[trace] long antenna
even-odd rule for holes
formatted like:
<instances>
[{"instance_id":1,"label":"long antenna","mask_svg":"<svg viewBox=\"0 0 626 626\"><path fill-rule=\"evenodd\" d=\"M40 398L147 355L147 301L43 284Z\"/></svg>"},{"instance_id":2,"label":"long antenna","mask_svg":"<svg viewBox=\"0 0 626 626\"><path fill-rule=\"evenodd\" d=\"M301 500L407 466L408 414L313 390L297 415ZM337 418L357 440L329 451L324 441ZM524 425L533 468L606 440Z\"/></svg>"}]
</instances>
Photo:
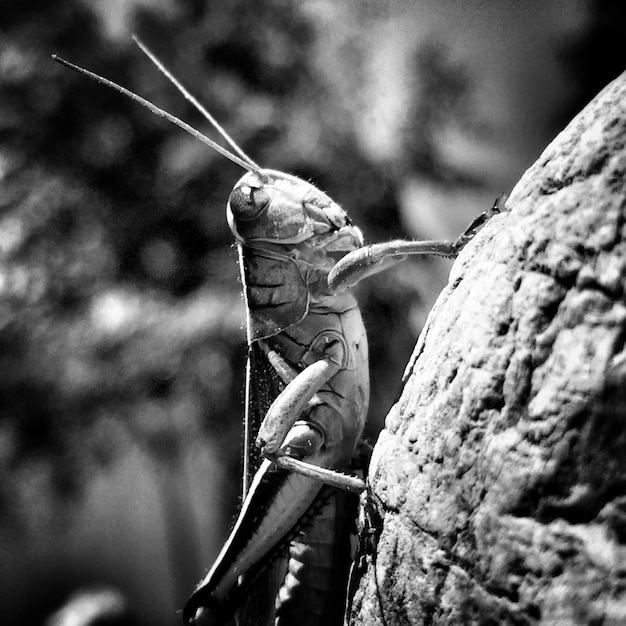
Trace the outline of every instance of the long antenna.
<instances>
[{"instance_id":1,"label":"long antenna","mask_svg":"<svg viewBox=\"0 0 626 626\"><path fill-rule=\"evenodd\" d=\"M228 133L210 113L178 80L136 35L132 35L133 40L142 51L148 57L161 73L176 87L186 100L190 102L220 134L240 157L250 163L256 170L261 170L260 166L256 163L245 153Z\"/></svg>"},{"instance_id":2,"label":"long antenna","mask_svg":"<svg viewBox=\"0 0 626 626\"><path fill-rule=\"evenodd\" d=\"M159 116L176 125L223 156L246 170L254 173L263 179L269 178L261 169L233 154L221 146L180 119L174 116L138 95L112 81L74 64L54 54L51 59L106 86L111 88L128 97L146 108L155 115Z\"/></svg>"}]
</instances>

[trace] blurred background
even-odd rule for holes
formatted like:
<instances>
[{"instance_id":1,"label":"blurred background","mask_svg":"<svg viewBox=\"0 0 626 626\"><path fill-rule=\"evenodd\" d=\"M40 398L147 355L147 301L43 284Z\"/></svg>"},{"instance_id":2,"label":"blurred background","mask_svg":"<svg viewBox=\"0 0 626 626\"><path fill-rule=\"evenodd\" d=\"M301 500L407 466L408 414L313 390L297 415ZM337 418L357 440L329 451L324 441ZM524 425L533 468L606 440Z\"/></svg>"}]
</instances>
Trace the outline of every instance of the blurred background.
<instances>
[{"instance_id":1,"label":"blurred background","mask_svg":"<svg viewBox=\"0 0 626 626\"><path fill-rule=\"evenodd\" d=\"M53 52L113 79L211 134L207 125L132 43L131 34L138 33L259 164L311 179L346 208L371 242L394 238L453 238L501 192L508 192L551 139L587 101L626 67L626 5L618 0L481 0L342 0L110 0L101 3L84 0L0 0L0 623L57 626L103 623L167 625L179 623L178 610L211 563L235 515L239 495L245 350L244 317L236 254L225 218L225 202L242 171L186 134L119 95L50 61ZM448 260L413 260L358 287L371 345L372 403L368 436L373 442L399 389L403 370L428 312L450 269ZM94 622L99 611L111 620Z\"/></svg>"}]
</instances>

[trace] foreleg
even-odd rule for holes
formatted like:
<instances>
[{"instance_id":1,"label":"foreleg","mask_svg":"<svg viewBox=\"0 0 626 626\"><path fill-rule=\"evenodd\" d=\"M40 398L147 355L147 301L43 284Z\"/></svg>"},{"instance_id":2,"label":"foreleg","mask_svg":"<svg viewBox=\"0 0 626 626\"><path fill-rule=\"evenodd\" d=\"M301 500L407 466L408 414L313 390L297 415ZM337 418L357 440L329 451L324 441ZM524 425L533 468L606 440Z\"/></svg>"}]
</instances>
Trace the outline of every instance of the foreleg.
<instances>
[{"instance_id":1,"label":"foreleg","mask_svg":"<svg viewBox=\"0 0 626 626\"><path fill-rule=\"evenodd\" d=\"M353 286L368 276L381 272L412 255L438 255L452 258L456 256L486 222L494 215L500 212L506 198L505 194L501 194L496 200L493 206L473 220L463 233L454 241L439 241L435 240L413 241L399 240L365 246L349 253L336 264L328 276L328 285L334 293L339 293Z\"/></svg>"}]
</instances>

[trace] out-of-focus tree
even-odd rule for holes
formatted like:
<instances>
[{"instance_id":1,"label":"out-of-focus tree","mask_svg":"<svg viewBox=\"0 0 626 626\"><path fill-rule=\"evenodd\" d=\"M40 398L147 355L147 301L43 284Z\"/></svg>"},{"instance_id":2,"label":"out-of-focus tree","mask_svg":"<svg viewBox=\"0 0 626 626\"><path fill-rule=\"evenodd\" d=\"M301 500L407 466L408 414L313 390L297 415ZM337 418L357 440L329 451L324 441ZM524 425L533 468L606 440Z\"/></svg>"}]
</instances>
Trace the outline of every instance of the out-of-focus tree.
<instances>
[{"instance_id":1,"label":"out-of-focus tree","mask_svg":"<svg viewBox=\"0 0 626 626\"><path fill-rule=\"evenodd\" d=\"M587 0L588 17L584 31L563 43L560 55L571 83L572 94L569 100L555 118L555 124L559 130L576 114L605 86L626 69L626 50L623 44L626 34L626 5L618 0Z\"/></svg>"},{"instance_id":2,"label":"out-of-focus tree","mask_svg":"<svg viewBox=\"0 0 626 626\"><path fill-rule=\"evenodd\" d=\"M225 199L240 173L236 167L126 99L50 62L49 53L57 53L115 80L199 126L206 125L128 40L111 38L99 14L77 0L65 0L56 4L4 2L0 8L0 81L2 85L0 150L2 209L0 230L2 406L0 418L0 521L5 589L0 610L3 620L37 623L76 585L104 576L94 564L83 570L81 559L61 566L36 550L44 543L58 546L98 475L137 449L151 460L158 496L153 507L162 511L169 562L153 562L153 570L169 570L174 606L180 606L208 563L202 559L196 541L193 507L208 509L200 525L226 524L238 494L244 361L243 306L240 299L236 256L224 216ZM243 1L216 4L172 2L166 14L139 7L134 28L257 161L311 178L327 189L347 189L341 199L374 240L378 229L399 233L397 208L389 182L359 150L352 128L334 127L328 111L337 107L311 63L315 28L296 2L264 0L253 5ZM192 452L206 440L232 476L230 490L215 492L218 477L196 474ZM156 590L153 605L139 617L151 623L170 621ZM189 480L206 487L202 502L191 503L187 485ZM377 369L394 348L379 332ZM300 137L307 150L294 151ZM376 309L370 309L370 320L380 319ZM385 300L387 310L402 306ZM353 184L368 179L369 186Z\"/></svg>"},{"instance_id":3,"label":"out-of-focus tree","mask_svg":"<svg viewBox=\"0 0 626 626\"><path fill-rule=\"evenodd\" d=\"M451 125L470 125L467 112L471 83L467 68L460 64L451 60L444 46L440 42L431 41L419 47L413 55L413 90L414 94L407 119L404 149L410 172L417 172L423 177L439 182L454 184L467 181L467 175L462 172L454 171L441 157L439 147L443 132Z\"/></svg>"}]
</instances>

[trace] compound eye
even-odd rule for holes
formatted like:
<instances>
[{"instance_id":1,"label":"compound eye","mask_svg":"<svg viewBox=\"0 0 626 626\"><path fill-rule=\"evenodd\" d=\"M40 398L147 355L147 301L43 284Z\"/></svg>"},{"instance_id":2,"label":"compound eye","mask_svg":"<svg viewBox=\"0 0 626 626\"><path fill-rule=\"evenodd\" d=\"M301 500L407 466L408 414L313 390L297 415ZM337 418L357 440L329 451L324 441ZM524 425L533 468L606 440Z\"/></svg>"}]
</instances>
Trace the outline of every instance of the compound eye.
<instances>
[{"instance_id":1,"label":"compound eye","mask_svg":"<svg viewBox=\"0 0 626 626\"><path fill-rule=\"evenodd\" d=\"M229 203L231 211L234 217L239 220L250 220L255 218L263 212L269 206L271 199L270 195L263 189L254 187L242 186L234 189L230 194Z\"/></svg>"}]
</instances>

